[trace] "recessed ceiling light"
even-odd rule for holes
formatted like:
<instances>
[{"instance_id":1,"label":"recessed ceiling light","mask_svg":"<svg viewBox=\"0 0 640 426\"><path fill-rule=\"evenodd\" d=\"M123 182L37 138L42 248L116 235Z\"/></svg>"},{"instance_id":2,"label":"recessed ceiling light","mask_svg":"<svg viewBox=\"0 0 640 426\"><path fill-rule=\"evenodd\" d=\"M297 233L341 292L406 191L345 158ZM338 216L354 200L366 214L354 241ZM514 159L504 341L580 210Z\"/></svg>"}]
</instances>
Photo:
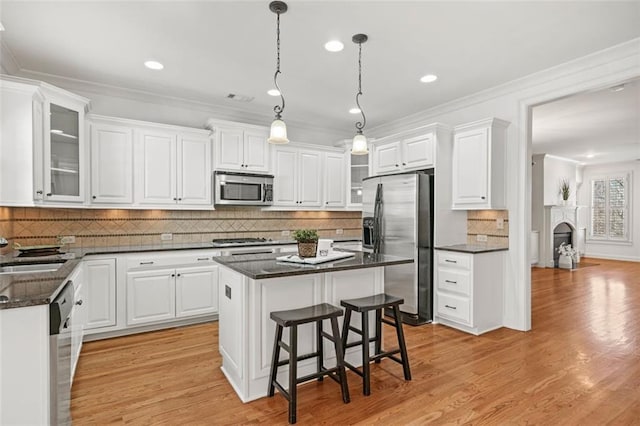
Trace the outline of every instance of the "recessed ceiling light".
<instances>
[{"instance_id":1,"label":"recessed ceiling light","mask_svg":"<svg viewBox=\"0 0 640 426\"><path fill-rule=\"evenodd\" d=\"M343 43L337 40L332 40L324 44L325 49L330 52L337 52L342 51L344 47Z\"/></svg>"},{"instance_id":2,"label":"recessed ceiling light","mask_svg":"<svg viewBox=\"0 0 640 426\"><path fill-rule=\"evenodd\" d=\"M609 89L614 92L618 92L624 90L625 88L625 84L621 84L614 86Z\"/></svg>"},{"instance_id":3,"label":"recessed ceiling light","mask_svg":"<svg viewBox=\"0 0 640 426\"><path fill-rule=\"evenodd\" d=\"M595 157L595 154L588 154L587 153L586 158L590 158L588 159Z\"/></svg>"},{"instance_id":4,"label":"recessed ceiling light","mask_svg":"<svg viewBox=\"0 0 640 426\"><path fill-rule=\"evenodd\" d=\"M438 77L437 76L432 74L428 74L420 78L420 81L424 83L428 83L436 81Z\"/></svg>"},{"instance_id":5,"label":"recessed ceiling light","mask_svg":"<svg viewBox=\"0 0 640 426\"><path fill-rule=\"evenodd\" d=\"M159 62L151 60L144 62L144 65L148 68L154 70L162 70L164 67L164 65Z\"/></svg>"},{"instance_id":6,"label":"recessed ceiling light","mask_svg":"<svg viewBox=\"0 0 640 426\"><path fill-rule=\"evenodd\" d=\"M358 108L351 108L349 111L350 114L358 114L362 111Z\"/></svg>"},{"instance_id":7,"label":"recessed ceiling light","mask_svg":"<svg viewBox=\"0 0 640 426\"><path fill-rule=\"evenodd\" d=\"M280 96L280 91L276 89L271 89L266 93L271 96Z\"/></svg>"}]
</instances>

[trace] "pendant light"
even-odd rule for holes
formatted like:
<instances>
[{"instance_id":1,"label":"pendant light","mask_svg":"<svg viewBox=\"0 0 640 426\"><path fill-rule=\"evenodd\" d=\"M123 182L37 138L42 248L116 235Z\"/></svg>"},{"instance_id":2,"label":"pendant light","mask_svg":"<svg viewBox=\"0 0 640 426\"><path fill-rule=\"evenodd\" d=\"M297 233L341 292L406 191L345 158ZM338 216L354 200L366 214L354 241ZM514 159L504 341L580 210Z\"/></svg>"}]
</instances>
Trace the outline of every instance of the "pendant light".
<instances>
[{"instance_id":1,"label":"pendant light","mask_svg":"<svg viewBox=\"0 0 640 426\"><path fill-rule=\"evenodd\" d=\"M366 118L363 110L359 102L359 97L363 94L361 80L362 82L361 62L362 50L362 44L368 40L368 36L364 34L357 34L352 37L352 41L357 44L359 49L358 60L358 91L356 95L356 104L362 116L362 121L355 122L356 134L353 139L351 154L356 155L368 155L367 140L363 133L363 130L366 124Z\"/></svg>"},{"instance_id":2,"label":"pendant light","mask_svg":"<svg viewBox=\"0 0 640 426\"><path fill-rule=\"evenodd\" d=\"M285 13L288 8L286 3L281 1L274 1L269 4L270 10L277 15L277 30L276 34L277 42L277 64L276 71L274 75L274 84L280 95L282 103L282 105L276 105L273 109L275 113L275 118L271 125L268 142L274 144L284 144L288 143L286 124L280 119L285 106L285 100L282 91L278 85L277 80L278 74L281 74L280 67L280 14Z\"/></svg>"}]
</instances>

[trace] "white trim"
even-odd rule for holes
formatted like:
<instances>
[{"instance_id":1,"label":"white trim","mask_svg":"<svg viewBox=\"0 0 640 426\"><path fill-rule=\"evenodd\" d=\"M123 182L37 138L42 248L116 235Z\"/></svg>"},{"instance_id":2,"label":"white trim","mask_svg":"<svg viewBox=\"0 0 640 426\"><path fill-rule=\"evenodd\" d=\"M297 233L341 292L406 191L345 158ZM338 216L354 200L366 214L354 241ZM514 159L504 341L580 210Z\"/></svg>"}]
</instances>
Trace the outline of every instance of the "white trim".
<instances>
[{"instance_id":1,"label":"white trim","mask_svg":"<svg viewBox=\"0 0 640 426\"><path fill-rule=\"evenodd\" d=\"M581 165L585 165L585 163L572 159L555 155L548 154L544 153L539 153L541 154L533 154L536 155L543 155L548 158L551 158L574 163Z\"/></svg>"},{"instance_id":2,"label":"white trim","mask_svg":"<svg viewBox=\"0 0 640 426\"><path fill-rule=\"evenodd\" d=\"M600 259L614 260L623 261L627 261L640 262L640 256L635 256L613 255L601 253L586 252L581 258Z\"/></svg>"},{"instance_id":3,"label":"white trim","mask_svg":"<svg viewBox=\"0 0 640 426\"><path fill-rule=\"evenodd\" d=\"M93 114L88 114L85 119L92 123L117 124L126 126L145 127L152 127L155 129L161 129L168 130L173 132L197 134L207 136L211 136L211 131L206 129L202 129L152 122L116 117Z\"/></svg>"},{"instance_id":4,"label":"white trim","mask_svg":"<svg viewBox=\"0 0 640 426\"><path fill-rule=\"evenodd\" d=\"M4 40L0 40L0 61L2 65L2 69L8 73L13 74L17 73L20 69L20 67L15 56L11 50L7 45Z\"/></svg>"}]
</instances>

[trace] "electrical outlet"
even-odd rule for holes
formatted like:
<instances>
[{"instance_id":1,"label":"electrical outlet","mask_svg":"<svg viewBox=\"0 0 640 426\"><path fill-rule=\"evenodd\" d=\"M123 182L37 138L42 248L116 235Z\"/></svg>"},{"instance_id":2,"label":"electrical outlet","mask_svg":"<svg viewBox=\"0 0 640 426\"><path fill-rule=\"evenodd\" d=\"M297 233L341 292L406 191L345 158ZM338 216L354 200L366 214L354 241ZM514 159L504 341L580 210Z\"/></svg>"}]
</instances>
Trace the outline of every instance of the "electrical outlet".
<instances>
[{"instance_id":1,"label":"electrical outlet","mask_svg":"<svg viewBox=\"0 0 640 426\"><path fill-rule=\"evenodd\" d=\"M479 234L477 235L476 236L476 240L479 242L487 242L487 235Z\"/></svg>"},{"instance_id":2,"label":"electrical outlet","mask_svg":"<svg viewBox=\"0 0 640 426\"><path fill-rule=\"evenodd\" d=\"M285 230L281 231L281 236L285 236L286 237L290 236L290 231L288 230Z\"/></svg>"},{"instance_id":3,"label":"electrical outlet","mask_svg":"<svg viewBox=\"0 0 640 426\"><path fill-rule=\"evenodd\" d=\"M161 241L171 241L173 238L172 233L165 233L161 234Z\"/></svg>"},{"instance_id":4,"label":"electrical outlet","mask_svg":"<svg viewBox=\"0 0 640 426\"><path fill-rule=\"evenodd\" d=\"M343 235L344 232L343 229L336 229L336 234L339 235Z\"/></svg>"},{"instance_id":5,"label":"electrical outlet","mask_svg":"<svg viewBox=\"0 0 640 426\"><path fill-rule=\"evenodd\" d=\"M60 243L63 244L74 244L75 242L75 236L60 236L59 239Z\"/></svg>"},{"instance_id":6,"label":"electrical outlet","mask_svg":"<svg viewBox=\"0 0 640 426\"><path fill-rule=\"evenodd\" d=\"M499 230L503 230L504 228L504 219L502 218L497 218L496 221L496 228Z\"/></svg>"}]
</instances>

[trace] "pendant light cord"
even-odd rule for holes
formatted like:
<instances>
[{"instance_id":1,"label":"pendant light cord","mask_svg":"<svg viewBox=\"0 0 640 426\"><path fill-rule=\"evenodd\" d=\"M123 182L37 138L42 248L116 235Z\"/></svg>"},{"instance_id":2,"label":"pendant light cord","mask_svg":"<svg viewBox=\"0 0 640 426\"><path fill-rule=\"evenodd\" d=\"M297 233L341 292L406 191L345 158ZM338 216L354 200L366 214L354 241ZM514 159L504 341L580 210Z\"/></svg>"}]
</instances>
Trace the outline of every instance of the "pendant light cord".
<instances>
[{"instance_id":1,"label":"pendant light cord","mask_svg":"<svg viewBox=\"0 0 640 426\"><path fill-rule=\"evenodd\" d=\"M362 130L363 130L366 124L366 117L363 110L360 105L359 101L359 97L363 94L361 86L362 86L361 58L362 54L362 42L358 43L359 47L358 64L358 92L356 96L356 102L357 106L361 113L362 117L362 122L358 121L355 125L358 134L362 134Z\"/></svg>"},{"instance_id":2,"label":"pendant light cord","mask_svg":"<svg viewBox=\"0 0 640 426\"><path fill-rule=\"evenodd\" d=\"M274 84L280 95L282 103L282 106L276 105L273 109L276 114L276 119L280 119L285 106L285 102L284 97L280 88L277 82L277 76L281 73L280 68L280 13L277 13L277 67L276 71L274 75Z\"/></svg>"}]
</instances>

